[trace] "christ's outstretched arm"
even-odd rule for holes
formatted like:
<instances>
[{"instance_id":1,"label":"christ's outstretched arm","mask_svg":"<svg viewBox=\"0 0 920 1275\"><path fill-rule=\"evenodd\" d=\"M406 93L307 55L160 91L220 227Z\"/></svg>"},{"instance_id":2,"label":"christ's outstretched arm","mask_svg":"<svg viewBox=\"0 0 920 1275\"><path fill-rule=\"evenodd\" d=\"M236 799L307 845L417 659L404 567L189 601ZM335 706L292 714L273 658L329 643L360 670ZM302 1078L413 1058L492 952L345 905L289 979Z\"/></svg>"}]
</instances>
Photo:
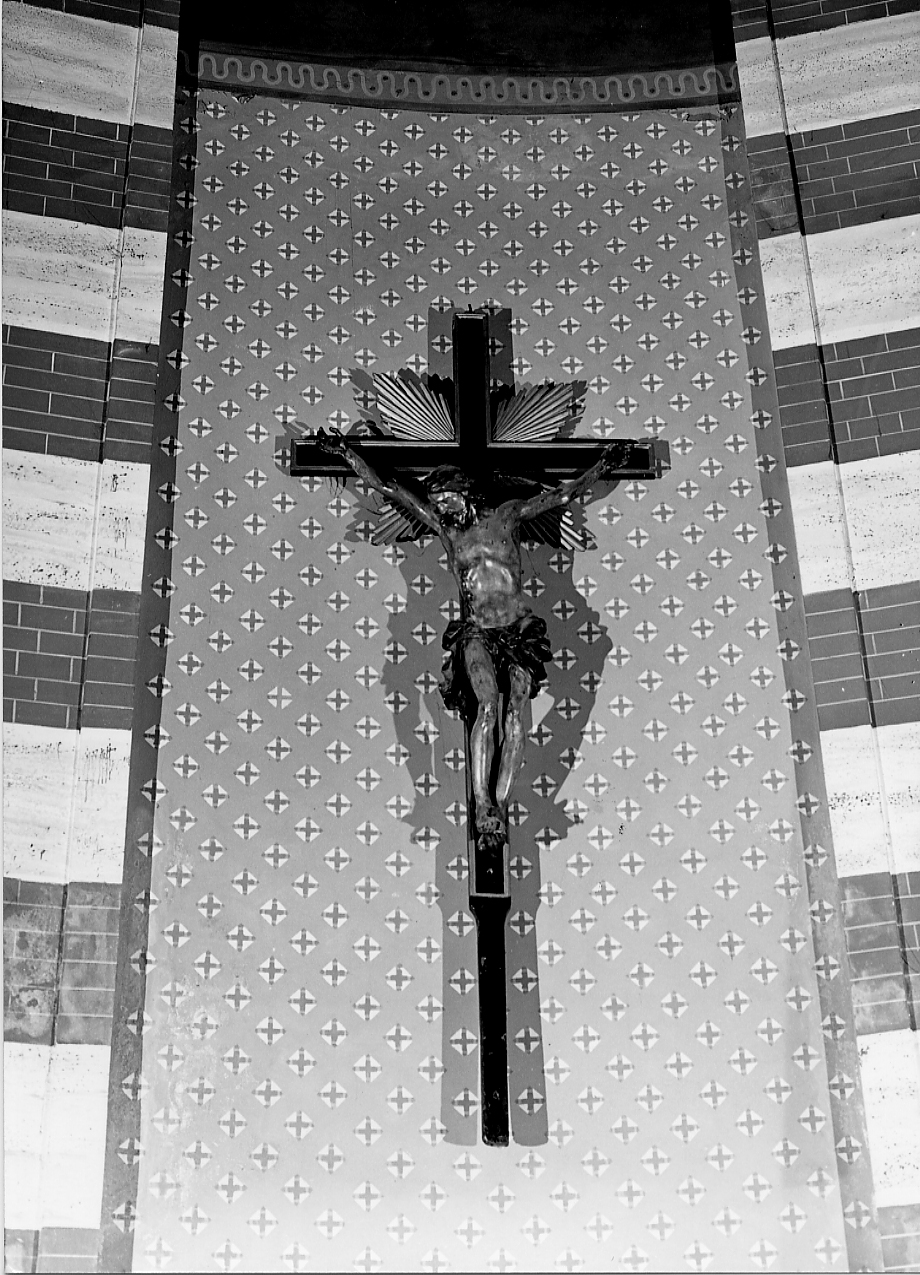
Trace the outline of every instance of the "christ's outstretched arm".
<instances>
[{"instance_id":1,"label":"christ's outstretched arm","mask_svg":"<svg viewBox=\"0 0 920 1275\"><path fill-rule=\"evenodd\" d=\"M602 478L613 454L617 449L618 445L614 443L607 446L599 460L592 466L576 478L549 489L527 500L509 501L501 509L510 511L516 506L519 520L525 521L549 510L566 506L589 489Z\"/></svg>"},{"instance_id":2,"label":"christ's outstretched arm","mask_svg":"<svg viewBox=\"0 0 920 1275\"><path fill-rule=\"evenodd\" d=\"M440 524L433 508L395 480L381 475L370 465L340 435L328 435L320 431L314 440L322 450L343 460L350 466L357 476L361 478L373 489L391 501L399 504L436 532L440 532Z\"/></svg>"}]
</instances>

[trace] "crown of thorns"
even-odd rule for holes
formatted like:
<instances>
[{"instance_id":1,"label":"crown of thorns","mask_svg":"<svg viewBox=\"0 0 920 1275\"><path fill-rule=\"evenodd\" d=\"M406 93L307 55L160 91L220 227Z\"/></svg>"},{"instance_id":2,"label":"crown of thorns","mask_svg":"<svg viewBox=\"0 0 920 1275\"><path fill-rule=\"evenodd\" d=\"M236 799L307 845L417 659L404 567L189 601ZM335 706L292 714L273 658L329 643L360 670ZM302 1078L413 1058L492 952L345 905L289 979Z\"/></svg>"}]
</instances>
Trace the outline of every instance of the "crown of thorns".
<instances>
[{"instance_id":1,"label":"crown of thorns","mask_svg":"<svg viewBox=\"0 0 920 1275\"><path fill-rule=\"evenodd\" d=\"M472 491L475 485L474 479L464 471L455 466L444 465L438 467L431 472L424 481L425 488L432 494L444 491L458 491L466 494Z\"/></svg>"}]
</instances>

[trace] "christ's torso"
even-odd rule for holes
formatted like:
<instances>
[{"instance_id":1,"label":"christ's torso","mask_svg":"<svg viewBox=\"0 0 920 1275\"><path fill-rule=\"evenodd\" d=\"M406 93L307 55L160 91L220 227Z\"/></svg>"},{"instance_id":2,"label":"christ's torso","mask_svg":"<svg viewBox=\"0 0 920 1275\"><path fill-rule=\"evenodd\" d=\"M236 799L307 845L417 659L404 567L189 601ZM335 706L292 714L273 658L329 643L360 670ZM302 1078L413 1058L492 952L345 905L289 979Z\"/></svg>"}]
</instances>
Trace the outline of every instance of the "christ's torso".
<instances>
[{"instance_id":1,"label":"christ's torso","mask_svg":"<svg viewBox=\"0 0 920 1275\"><path fill-rule=\"evenodd\" d=\"M442 537L447 548L450 568L459 585L463 614L485 628L497 628L512 624L530 611L522 596L520 545L516 525L492 512L483 514L470 528L446 530Z\"/></svg>"}]
</instances>

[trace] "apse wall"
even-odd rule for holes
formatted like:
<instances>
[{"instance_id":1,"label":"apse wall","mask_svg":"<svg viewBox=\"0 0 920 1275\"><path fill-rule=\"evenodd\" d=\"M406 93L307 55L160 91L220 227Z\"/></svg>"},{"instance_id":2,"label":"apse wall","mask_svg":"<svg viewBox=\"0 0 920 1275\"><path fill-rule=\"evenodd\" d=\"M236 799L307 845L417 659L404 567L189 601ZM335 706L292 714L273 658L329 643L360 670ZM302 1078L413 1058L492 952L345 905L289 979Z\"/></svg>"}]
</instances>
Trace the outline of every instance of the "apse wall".
<instances>
[{"instance_id":1,"label":"apse wall","mask_svg":"<svg viewBox=\"0 0 920 1275\"><path fill-rule=\"evenodd\" d=\"M7 1093L24 1095L20 1122L8 1128L8 1250L26 1269L92 1265L98 1248L114 948L126 806L131 692L141 590L141 492L146 494L159 312L157 286L144 288L143 253L165 255L162 150L168 118L120 102L100 110L100 84L136 56L139 29L168 48L168 35L130 25L137 16L93 11L72 16L14 4L7 27L6 273L6 503L6 773ZM913 177L911 16L862 19L858 12L797 19L792 11L776 17L775 44L754 18L737 26L745 118L792 503L804 592L836 854L842 883L869 1131L888 1268L910 1266L918 1193L904 1119L884 1118L916 1101L915 1008L909 993L915 950L916 801L911 766L916 751L912 561L911 377L915 376L917 305L904 264L918 208L900 195ZM541 562L535 572L564 591L554 646L574 646L569 628L613 625L589 584L614 578L594 561L577 581ZM437 579L437 554L407 580L405 564L387 563L393 586L436 630L444 621L421 578ZM584 763L567 774L560 795L533 793L547 769L530 776L529 804L603 804L605 794L582 793ZM622 490L594 508L605 553L624 552L615 539L631 506ZM387 635L437 670L436 647L412 635L408 608L387 613ZM552 669L555 684L570 691L606 642L579 639L577 664ZM37 101L34 68L39 54L56 63L57 98ZM569 841L580 824L547 812L545 827L567 835L546 857L578 858ZM424 328L393 350L394 366L428 354ZM380 647L386 694L414 695ZM583 373L561 365L569 344L546 322L559 377ZM424 809L425 768L400 797ZM81 49L80 70L61 77L60 49ZM130 1168L137 1152L116 1135L112 1160ZM317 522L346 517L318 492ZM353 412L347 388L310 380L343 400L337 410ZM211 97L246 117L264 105ZM638 720L623 704L615 727L627 735ZM596 745L607 769L621 779L606 739ZM340 539L354 558L368 552L360 536ZM577 894L581 878L567 867L562 881ZM515 357L537 363L515 333ZM616 866L616 886L632 888L633 878ZM282 481L273 463L260 466L273 485ZM871 88L851 72L872 65ZM142 675L138 706L153 702ZM179 131L178 155L189 152L189 134ZM176 192L189 177L185 165L173 176ZM144 921L130 894L125 915ZM269 450L285 424L271 420ZM545 984L555 967L533 963ZM454 1066L476 1068L456 1048ZM647 128L652 116L615 127ZM556 1102L571 1079L547 1090ZM342 571L329 557L316 570ZM624 601L644 605L634 586ZM581 995L566 983L559 1000ZM28 132L30 155L15 149Z\"/></svg>"}]
</instances>

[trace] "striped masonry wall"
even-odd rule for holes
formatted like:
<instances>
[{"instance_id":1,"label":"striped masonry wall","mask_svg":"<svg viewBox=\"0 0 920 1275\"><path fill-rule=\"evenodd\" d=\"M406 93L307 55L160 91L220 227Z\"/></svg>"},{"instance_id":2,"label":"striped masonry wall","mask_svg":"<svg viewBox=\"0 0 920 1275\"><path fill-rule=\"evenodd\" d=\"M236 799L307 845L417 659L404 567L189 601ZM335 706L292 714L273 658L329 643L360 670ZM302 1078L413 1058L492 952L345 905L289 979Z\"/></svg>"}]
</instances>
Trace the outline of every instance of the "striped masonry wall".
<instances>
[{"instance_id":1,"label":"striped masonry wall","mask_svg":"<svg viewBox=\"0 0 920 1275\"><path fill-rule=\"evenodd\" d=\"M65 0L57 7L4 3L4 397L5 923L6 1248L8 1270L95 1270L101 1200L108 1064L150 443L165 251L178 16L178 0ZM785 3L737 0L735 27L755 203L837 855L842 884L886 1270L920 1267L920 1160L911 1131L920 1112L920 792L920 526L920 298L915 267L920 218L920 19L916 0L855 5L826 0Z\"/></svg>"},{"instance_id":2,"label":"striped masonry wall","mask_svg":"<svg viewBox=\"0 0 920 1275\"><path fill-rule=\"evenodd\" d=\"M3 135L4 281L4 914L5 1256L8 1271L95 1271L98 1254L110 1050L141 580L171 166L178 21L178 0L64 2L55 6L4 3Z\"/></svg>"},{"instance_id":3,"label":"striped masonry wall","mask_svg":"<svg viewBox=\"0 0 920 1275\"><path fill-rule=\"evenodd\" d=\"M838 869L841 880L872 1158L886 1270L920 1270L920 1159L911 1133L920 1118L920 1038L917 1033L920 984L920 787L920 392L920 74L920 18L915 4L736 3L735 29L754 198L774 350L783 437L803 583Z\"/></svg>"}]
</instances>

